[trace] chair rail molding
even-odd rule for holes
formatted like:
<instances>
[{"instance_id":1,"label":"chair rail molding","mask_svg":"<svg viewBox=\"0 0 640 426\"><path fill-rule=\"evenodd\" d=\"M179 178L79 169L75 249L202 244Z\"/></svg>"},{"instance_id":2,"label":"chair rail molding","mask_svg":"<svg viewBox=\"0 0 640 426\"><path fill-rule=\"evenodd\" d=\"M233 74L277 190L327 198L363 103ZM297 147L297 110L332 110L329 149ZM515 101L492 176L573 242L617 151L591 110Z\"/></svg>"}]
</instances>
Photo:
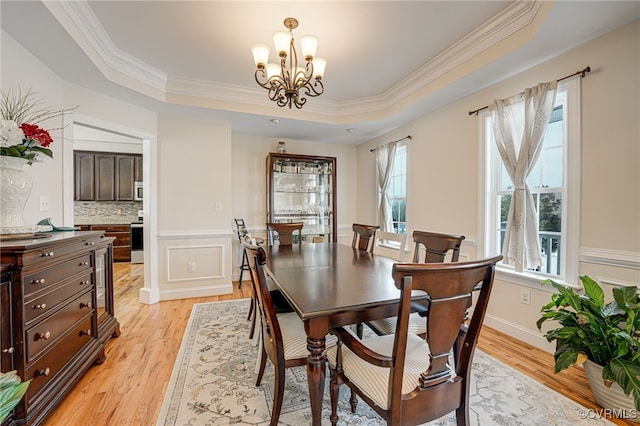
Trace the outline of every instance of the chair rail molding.
<instances>
[{"instance_id":1,"label":"chair rail molding","mask_svg":"<svg viewBox=\"0 0 640 426\"><path fill-rule=\"evenodd\" d=\"M625 251L599 248L583 247L580 250L579 262L600 264L609 266L626 268L640 270L640 252Z\"/></svg>"}]
</instances>

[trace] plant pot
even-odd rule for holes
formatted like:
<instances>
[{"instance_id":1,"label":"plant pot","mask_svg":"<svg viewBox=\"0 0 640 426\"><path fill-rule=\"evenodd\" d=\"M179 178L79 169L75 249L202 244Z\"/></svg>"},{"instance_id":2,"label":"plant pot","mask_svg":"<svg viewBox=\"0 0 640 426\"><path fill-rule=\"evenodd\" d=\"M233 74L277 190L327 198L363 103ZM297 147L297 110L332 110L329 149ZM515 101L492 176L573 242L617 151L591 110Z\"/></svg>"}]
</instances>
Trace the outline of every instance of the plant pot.
<instances>
[{"instance_id":1,"label":"plant pot","mask_svg":"<svg viewBox=\"0 0 640 426\"><path fill-rule=\"evenodd\" d=\"M607 411L602 413L603 417L615 417L624 418L636 423L640 422L640 414L636 410L633 397L625 395L623 390L616 382L612 383L611 387L606 388L602 375L603 367L589 360L587 360L583 365L586 374L593 394L598 404Z\"/></svg>"}]
</instances>

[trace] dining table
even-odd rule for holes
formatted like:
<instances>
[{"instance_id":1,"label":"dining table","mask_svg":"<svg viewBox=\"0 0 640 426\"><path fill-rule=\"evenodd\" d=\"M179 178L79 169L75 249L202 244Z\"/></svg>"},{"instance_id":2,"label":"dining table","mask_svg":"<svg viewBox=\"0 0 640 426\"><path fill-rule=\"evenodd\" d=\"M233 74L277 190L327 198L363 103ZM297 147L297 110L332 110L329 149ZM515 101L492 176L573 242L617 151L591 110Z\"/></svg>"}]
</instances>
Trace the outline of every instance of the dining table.
<instances>
[{"instance_id":1,"label":"dining table","mask_svg":"<svg viewBox=\"0 0 640 426\"><path fill-rule=\"evenodd\" d=\"M307 360L307 374L313 425L320 425L326 373L325 337L332 328L394 316L398 313L400 291L395 285L392 275L394 260L334 242L295 244L291 246L270 246L266 248L267 258L265 272L270 277L304 323L309 353ZM427 294L416 292L413 298L417 307L426 304Z\"/></svg>"}]
</instances>

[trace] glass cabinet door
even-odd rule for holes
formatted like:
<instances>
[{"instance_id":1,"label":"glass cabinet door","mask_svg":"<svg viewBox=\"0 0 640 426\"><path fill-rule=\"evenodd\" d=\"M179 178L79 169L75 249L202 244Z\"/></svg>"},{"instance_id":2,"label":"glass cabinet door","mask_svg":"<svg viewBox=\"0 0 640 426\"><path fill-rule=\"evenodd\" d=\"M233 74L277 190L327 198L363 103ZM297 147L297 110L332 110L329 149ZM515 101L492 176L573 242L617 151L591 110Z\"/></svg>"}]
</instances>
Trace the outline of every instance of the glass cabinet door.
<instances>
[{"instance_id":1,"label":"glass cabinet door","mask_svg":"<svg viewBox=\"0 0 640 426\"><path fill-rule=\"evenodd\" d=\"M335 193L336 189L335 172L335 157L304 156L300 155L269 153L267 160L267 221L272 222L303 222L303 241L312 242L337 241L335 217Z\"/></svg>"}]
</instances>

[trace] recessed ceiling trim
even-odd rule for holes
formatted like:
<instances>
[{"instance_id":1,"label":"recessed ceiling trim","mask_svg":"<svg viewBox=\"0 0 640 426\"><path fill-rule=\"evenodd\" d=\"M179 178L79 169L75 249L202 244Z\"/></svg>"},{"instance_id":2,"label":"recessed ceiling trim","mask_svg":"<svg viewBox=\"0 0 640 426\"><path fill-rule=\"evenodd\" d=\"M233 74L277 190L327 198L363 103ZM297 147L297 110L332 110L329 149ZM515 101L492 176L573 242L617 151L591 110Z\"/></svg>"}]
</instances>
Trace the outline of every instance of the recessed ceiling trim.
<instances>
[{"instance_id":1,"label":"recessed ceiling trim","mask_svg":"<svg viewBox=\"0 0 640 426\"><path fill-rule=\"evenodd\" d=\"M90 54L87 50L87 44L110 71L122 74L152 88L156 91L166 92L167 80L167 74L155 68L117 48L85 0L77 1L48 1L42 2L65 29L92 60L95 56ZM77 38L78 32L82 36L84 43L79 42ZM69 26L72 22L78 31L74 31ZM105 77L109 78L104 69L100 67ZM94 64L98 65L94 59Z\"/></svg>"},{"instance_id":2,"label":"recessed ceiling trim","mask_svg":"<svg viewBox=\"0 0 640 426\"><path fill-rule=\"evenodd\" d=\"M163 101L195 106L207 107L263 114L265 108L270 109L262 91L241 86L169 76L117 48L85 0L70 2L57 0L43 3L108 79ZM380 95L337 102L318 99L306 106L306 113L320 116L314 121L343 122L351 120L362 121L387 117L406 105L407 99L415 99L414 93L437 89L426 87L438 79L487 50L509 36L524 28L534 20L544 2L540 0L528 1L515 1L492 19L467 35L433 59ZM282 117L289 116L287 112L277 113L270 114ZM96 55L103 65L97 62ZM474 64L476 68L483 64Z\"/></svg>"}]
</instances>

